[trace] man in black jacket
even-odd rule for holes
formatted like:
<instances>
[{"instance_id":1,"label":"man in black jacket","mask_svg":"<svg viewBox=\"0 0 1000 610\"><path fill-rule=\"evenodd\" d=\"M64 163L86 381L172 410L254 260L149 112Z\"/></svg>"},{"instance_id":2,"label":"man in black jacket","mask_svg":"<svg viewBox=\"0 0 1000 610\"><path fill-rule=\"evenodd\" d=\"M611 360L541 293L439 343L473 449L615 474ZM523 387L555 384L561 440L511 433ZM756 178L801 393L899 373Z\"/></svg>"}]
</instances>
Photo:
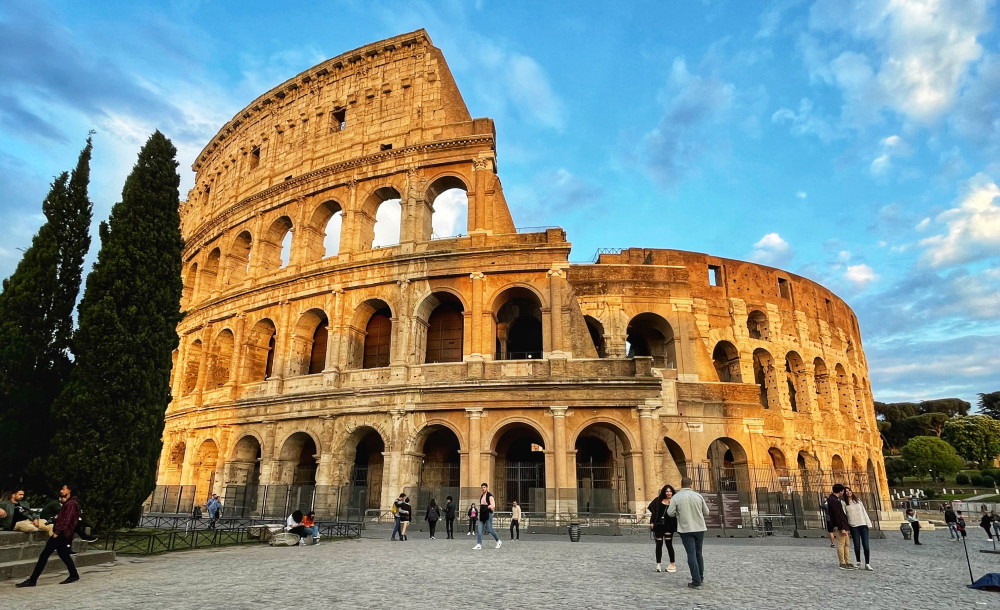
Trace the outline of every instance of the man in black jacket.
<instances>
[{"instance_id":1,"label":"man in black jacket","mask_svg":"<svg viewBox=\"0 0 1000 610\"><path fill-rule=\"evenodd\" d=\"M456 516L456 508L452 496L448 496L447 499L445 509L446 531L446 536L449 540L454 538L454 523Z\"/></svg>"},{"instance_id":2,"label":"man in black jacket","mask_svg":"<svg viewBox=\"0 0 1000 610\"><path fill-rule=\"evenodd\" d=\"M949 529L950 538L953 542L959 540L957 525L957 516L952 506L948 505L944 513L945 520L946 524Z\"/></svg>"},{"instance_id":3,"label":"man in black jacket","mask_svg":"<svg viewBox=\"0 0 1000 610\"><path fill-rule=\"evenodd\" d=\"M829 518L837 533L837 553L841 569L850 570L856 569L854 565L850 560L850 526L841 499L845 489L844 485L838 483L833 486L831 495L827 499Z\"/></svg>"}]
</instances>

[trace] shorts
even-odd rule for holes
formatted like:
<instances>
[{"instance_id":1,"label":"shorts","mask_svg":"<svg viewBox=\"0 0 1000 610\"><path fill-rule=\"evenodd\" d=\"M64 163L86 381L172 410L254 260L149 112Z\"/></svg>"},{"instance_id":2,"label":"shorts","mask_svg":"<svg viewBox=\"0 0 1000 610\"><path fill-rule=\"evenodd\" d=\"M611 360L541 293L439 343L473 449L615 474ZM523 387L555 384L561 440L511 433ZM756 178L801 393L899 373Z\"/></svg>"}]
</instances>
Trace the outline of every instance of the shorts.
<instances>
[{"instance_id":1,"label":"shorts","mask_svg":"<svg viewBox=\"0 0 1000 610\"><path fill-rule=\"evenodd\" d=\"M827 528L826 528L828 533L834 533L836 528L832 521L828 521L827 524Z\"/></svg>"}]
</instances>

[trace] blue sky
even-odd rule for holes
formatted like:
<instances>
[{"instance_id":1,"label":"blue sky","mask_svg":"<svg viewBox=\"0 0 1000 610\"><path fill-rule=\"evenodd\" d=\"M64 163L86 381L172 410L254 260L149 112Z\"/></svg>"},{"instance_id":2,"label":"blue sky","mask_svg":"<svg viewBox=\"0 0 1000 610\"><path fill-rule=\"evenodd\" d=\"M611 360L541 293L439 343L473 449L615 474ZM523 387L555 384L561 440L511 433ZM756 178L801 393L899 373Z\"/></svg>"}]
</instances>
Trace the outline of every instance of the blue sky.
<instances>
[{"instance_id":1,"label":"blue sky","mask_svg":"<svg viewBox=\"0 0 1000 610\"><path fill-rule=\"evenodd\" d=\"M589 261L599 247L679 248L771 264L819 281L848 301L858 314L876 400L893 401L959 396L975 404L977 393L1000 390L1000 47L995 2L983 0L842 0L633 2L612 11L605 2L315 2L105 1L79 2L7 0L0 7L0 274L8 277L41 221L40 204L54 175L73 166L89 129L96 129L91 189L96 222L107 217L142 144L154 129L161 129L178 146L183 197L192 184L191 160L219 128L254 97L316 63L359 46L423 26L444 53L472 114L496 119L500 176L517 226L562 225L573 242L572 260Z\"/></svg>"}]
</instances>

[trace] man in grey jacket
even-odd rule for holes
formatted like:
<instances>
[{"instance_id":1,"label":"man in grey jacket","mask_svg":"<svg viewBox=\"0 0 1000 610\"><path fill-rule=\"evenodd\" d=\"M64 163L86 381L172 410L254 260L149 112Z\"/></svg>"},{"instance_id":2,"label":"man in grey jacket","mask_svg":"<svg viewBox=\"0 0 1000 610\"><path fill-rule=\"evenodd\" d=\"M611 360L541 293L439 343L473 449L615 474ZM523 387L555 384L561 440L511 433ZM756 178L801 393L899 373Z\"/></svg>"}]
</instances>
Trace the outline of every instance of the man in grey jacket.
<instances>
[{"instance_id":1,"label":"man in grey jacket","mask_svg":"<svg viewBox=\"0 0 1000 610\"><path fill-rule=\"evenodd\" d=\"M702 552L704 534L707 529L705 519L709 514L709 509L702 495L690 489L694 481L688 477L683 477L681 481L682 489L674 495L667 512L669 516L677 518L677 531L681 538L687 557L692 580L687 586L694 589L701 589L704 576L704 562Z\"/></svg>"}]
</instances>

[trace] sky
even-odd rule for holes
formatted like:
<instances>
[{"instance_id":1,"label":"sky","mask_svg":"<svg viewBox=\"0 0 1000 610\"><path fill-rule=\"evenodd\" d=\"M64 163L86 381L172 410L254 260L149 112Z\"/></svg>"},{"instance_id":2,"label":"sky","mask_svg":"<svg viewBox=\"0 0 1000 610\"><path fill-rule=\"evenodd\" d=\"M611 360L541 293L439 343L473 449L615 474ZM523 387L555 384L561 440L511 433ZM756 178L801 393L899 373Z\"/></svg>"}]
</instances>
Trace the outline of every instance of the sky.
<instances>
[{"instance_id":1,"label":"sky","mask_svg":"<svg viewBox=\"0 0 1000 610\"><path fill-rule=\"evenodd\" d=\"M0 6L0 275L8 277L43 219L39 207L55 175L73 167L89 130L95 130L90 192L96 224L107 217L142 144L158 128L179 148L182 199L193 184L192 161L219 128L254 98L309 67L362 45L423 27L442 50L472 115L496 121L499 174L517 227L563 226L573 244L571 261L590 262L599 248L674 248L773 265L818 281L847 301L857 313L876 400L887 402L957 396L976 404L978 393L1000 390L1000 45L996 4L989 0L793 0L765 2L694 0L625 3L613 9L607 2L365 1L328 2L104 1L5 0Z\"/></svg>"}]
</instances>

